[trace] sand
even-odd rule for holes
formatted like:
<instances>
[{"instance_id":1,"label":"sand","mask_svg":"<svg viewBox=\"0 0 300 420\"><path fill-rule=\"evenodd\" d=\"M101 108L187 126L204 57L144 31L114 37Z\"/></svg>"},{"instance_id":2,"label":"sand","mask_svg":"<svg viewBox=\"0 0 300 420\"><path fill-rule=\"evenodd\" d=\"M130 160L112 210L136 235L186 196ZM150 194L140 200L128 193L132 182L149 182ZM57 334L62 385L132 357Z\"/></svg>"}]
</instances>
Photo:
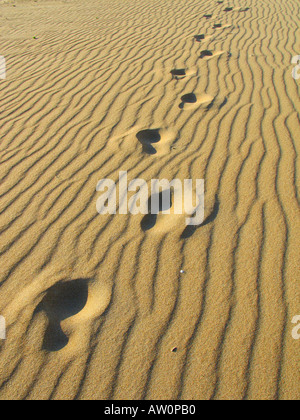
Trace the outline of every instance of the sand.
<instances>
[{"instance_id":1,"label":"sand","mask_svg":"<svg viewBox=\"0 0 300 420\"><path fill-rule=\"evenodd\" d=\"M6 59L6 78L1 80L0 203L0 315L6 319L6 340L0 340L0 399L135 399L264 399L300 399L299 360L299 341L292 337L294 316L300 315L299 137L300 81L292 77L292 58L300 53L298 0L232 0L219 4L214 0L37 0L0 1L1 55ZM96 210L98 180L106 178L118 181L119 171L128 171L129 179L205 179L205 224L188 230L182 216L160 214L150 226L142 215L99 215ZM154 136L150 147L145 147L145 130Z\"/></svg>"}]
</instances>

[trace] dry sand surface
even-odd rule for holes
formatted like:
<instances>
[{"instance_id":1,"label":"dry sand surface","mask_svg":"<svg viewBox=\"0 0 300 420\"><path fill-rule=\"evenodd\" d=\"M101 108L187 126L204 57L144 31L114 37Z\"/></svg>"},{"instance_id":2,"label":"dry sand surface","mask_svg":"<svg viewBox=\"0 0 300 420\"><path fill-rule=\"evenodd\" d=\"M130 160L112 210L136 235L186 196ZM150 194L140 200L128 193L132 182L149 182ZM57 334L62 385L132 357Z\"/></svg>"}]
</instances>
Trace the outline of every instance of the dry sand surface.
<instances>
[{"instance_id":1,"label":"dry sand surface","mask_svg":"<svg viewBox=\"0 0 300 420\"><path fill-rule=\"evenodd\" d=\"M1 109L0 264L0 314L6 319L7 339L0 341L0 399L300 399L299 341L292 338L294 316L300 315L299 136L299 111L300 81L292 77L292 58L299 54L299 0L227 0L222 3L212 0L59 0L17 1L0 1L1 45L0 53L6 60L6 79L0 80ZM128 179L142 178L149 183L152 178L205 179L205 223L195 228L187 228L183 217L158 214L156 220L144 215L99 215L96 210L98 180L108 178L118 181L120 171L128 171Z\"/></svg>"}]
</instances>

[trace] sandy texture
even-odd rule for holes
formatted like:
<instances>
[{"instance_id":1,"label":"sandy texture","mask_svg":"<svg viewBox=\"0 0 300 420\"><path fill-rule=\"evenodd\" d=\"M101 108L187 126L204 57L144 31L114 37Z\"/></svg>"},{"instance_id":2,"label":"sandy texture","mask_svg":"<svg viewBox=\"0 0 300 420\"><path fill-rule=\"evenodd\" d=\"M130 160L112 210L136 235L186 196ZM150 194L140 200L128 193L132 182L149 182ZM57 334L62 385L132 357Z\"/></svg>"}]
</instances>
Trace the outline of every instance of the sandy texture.
<instances>
[{"instance_id":1,"label":"sandy texture","mask_svg":"<svg viewBox=\"0 0 300 420\"><path fill-rule=\"evenodd\" d=\"M1 54L6 60L7 79L0 81L1 109L0 264L0 313L7 321L7 340L0 340L0 399L226 399L300 399L299 341L292 339L293 317L300 314L299 257L300 240L299 211L299 105L300 81L292 77L292 57L299 54L299 0L233 0L219 4L213 0L119 0L17 1L0 3ZM118 181L119 170L128 171L129 178L205 179L206 222L196 229L186 229L183 217L159 215L155 224L148 224L143 215L100 216L96 210L97 182L104 177Z\"/></svg>"}]
</instances>

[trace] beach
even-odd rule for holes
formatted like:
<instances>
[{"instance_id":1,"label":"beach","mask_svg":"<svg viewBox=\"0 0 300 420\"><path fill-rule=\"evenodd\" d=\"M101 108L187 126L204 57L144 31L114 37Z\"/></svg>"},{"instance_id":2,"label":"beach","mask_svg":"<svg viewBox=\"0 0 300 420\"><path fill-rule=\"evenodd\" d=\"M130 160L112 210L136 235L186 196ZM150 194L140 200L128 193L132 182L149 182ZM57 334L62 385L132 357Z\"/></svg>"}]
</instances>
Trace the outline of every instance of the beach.
<instances>
[{"instance_id":1,"label":"beach","mask_svg":"<svg viewBox=\"0 0 300 420\"><path fill-rule=\"evenodd\" d=\"M3 334L0 338L0 400L300 400L300 276L299 145L300 71L299 0L97 0L1 0L0 5L1 42L0 53L0 128L0 312ZM170 204L165 209L158 200L158 214L150 213L155 194L150 190L151 180L179 180L178 187L199 180L199 200L192 204L170 188ZM144 213L138 213L139 200L131 196L145 185ZM188 210L201 202L203 213ZM201 224L189 225L196 212ZM113 199L111 213L101 210ZM103 200L104 186L113 188Z\"/></svg>"}]
</instances>

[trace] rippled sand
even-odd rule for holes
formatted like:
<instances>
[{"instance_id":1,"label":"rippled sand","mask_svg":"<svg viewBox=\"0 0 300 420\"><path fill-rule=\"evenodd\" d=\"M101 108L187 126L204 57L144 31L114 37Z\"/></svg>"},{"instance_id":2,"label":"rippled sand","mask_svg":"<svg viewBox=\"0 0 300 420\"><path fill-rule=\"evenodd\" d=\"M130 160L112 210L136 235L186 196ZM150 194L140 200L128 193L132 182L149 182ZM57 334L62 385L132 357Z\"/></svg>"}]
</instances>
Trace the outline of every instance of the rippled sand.
<instances>
[{"instance_id":1,"label":"rippled sand","mask_svg":"<svg viewBox=\"0 0 300 420\"><path fill-rule=\"evenodd\" d=\"M299 138L300 82L292 77L292 57L300 54L299 0L231 0L222 4L212 0L151 0L0 1L1 55L6 59L6 79L0 80L1 115L0 166L0 314L6 318L7 340L0 340L0 399L300 399L299 342L292 337L292 318L300 314ZM153 221L143 215L99 215L96 210L98 180L108 178L118 181L119 171L127 171L130 179L205 179L205 223L195 229L187 228L182 216L159 215Z\"/></svg>"}]
</instances>

